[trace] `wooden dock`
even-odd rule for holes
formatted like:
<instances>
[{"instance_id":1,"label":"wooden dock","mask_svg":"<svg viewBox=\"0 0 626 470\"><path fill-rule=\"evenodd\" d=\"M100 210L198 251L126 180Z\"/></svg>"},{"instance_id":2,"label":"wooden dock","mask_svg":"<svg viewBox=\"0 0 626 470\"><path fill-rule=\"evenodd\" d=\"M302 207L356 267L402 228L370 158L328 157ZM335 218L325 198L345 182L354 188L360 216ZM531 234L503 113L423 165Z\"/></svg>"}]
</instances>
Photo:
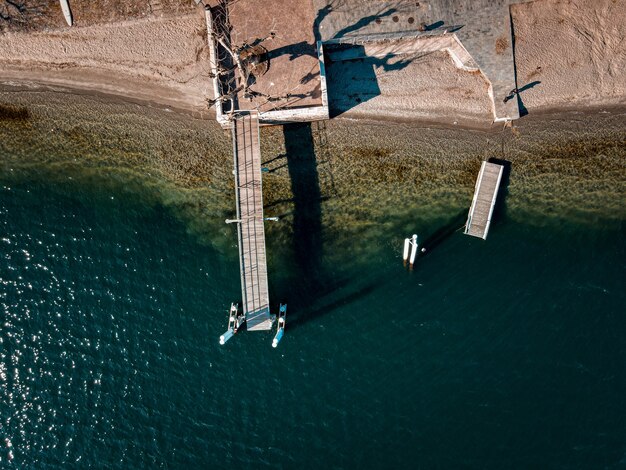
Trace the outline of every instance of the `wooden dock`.
<instances>
[{"instance_id":1,"label":"wooden dock","mask_svg":"<svg viewBox=\"0 0 626 470\"><path fill-rule=\"evenodd\" d=\"M502 165L483 161L477 180L475 188L475 192L465 228L465 234L486 239L488 232L504 168Z\"/></svg>"},{"instance_id":2,"label":"wooden dock","mask_svg":"<svg viewBox=\"0 0 626 470\"><path fill-rule=\"evenodd\" d=\"M233 133L238 235L243 307L243 312L246 318L247 331L271 330L272 324L269 308L268 281L267 273L263 207L259 126L259 121L257 112L237 116L233 121Z\"/></svg>"}]
</instances>

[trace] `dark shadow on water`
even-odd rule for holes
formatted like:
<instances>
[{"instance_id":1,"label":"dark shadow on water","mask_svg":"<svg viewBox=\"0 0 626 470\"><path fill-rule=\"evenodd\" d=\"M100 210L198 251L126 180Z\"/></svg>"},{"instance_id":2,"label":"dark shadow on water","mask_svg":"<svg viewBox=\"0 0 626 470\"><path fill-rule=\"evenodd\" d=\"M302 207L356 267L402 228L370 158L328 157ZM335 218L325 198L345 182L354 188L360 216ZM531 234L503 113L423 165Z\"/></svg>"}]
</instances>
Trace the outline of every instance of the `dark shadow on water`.
<instances>
[{"instance_id":1,"label":"dark shadow on water","mask_svg":"<svg viewBox=\"0 0 626 470\"><path fill-rule=\"evenodd\" d=\"M358 290L342 296L335 300L318 307L312 310L307 310L301 315L296 316L293 320L289 320L288 325L288 329L295 329L310 321L318 318L329 313L338 308L349 304L360 299L361 298L368 295L381 286L379 282L373 282L362 287ZM336 288L338 289L342 286L338 286ZM347 285L346 281L343 285Z\"/></svg>"},{"instance_id":2,"label":"dark shadow on water","mask_svg":"<svg viewBox=\"0 0 626 470\"><path fill-rule=\"evenodd\" d=\"M268 160L263 162L261 166L265 166L275 161L286 158L286 155L284 154L279 154L279 155Z\"/></svg>"},{"instance_id":3,"label":"dark shadow on water","mask_svg":"<svg viewBox=\"0 0 626 470\"><path fill-rule=\"evenodd\" d=\"M272 208L277 206L279 205L286 204L295 203L295 200L292 198L286 198L282 199L278 199L270 203L264 205L264 209ZM328 200L332 197L328 196L322 196L319 200L320 203ZM291 214L294 212L291 212L283 214L278 214L281 218Z\"/></svg>"},{"instance_id":4,"label":"dark shadow on water","mask_svg":"<svg viewBox=\"0 0 626 470\"><path fill-rule=\"evenodd\" d=\"M336 310L369 295L378 289L384 288L385 283L389 280L384 273L379 273L376 280L372 281L371 276L367 284L350 279L345 279L328 283L314 281L310 288L303 296L301 292L294 292L296 298L290 304L290 312L294 312L293 316L288 320L288 329L297 328L311 321L332 313ZM467 210L463 209L440 228L420 243L426 251L419 254L418 259L430 254L436 248L463 227L467 216ZM330 297L325 301L324 296ZM311 304L316 306L310 308Z\"/></svg>"},{"instance_id":5,"label":"dark shadow on water","mask_svg":"<svg viewBox=\"0 0 626 470\"><path fill-rule=\"evenodd\" d=\"M275 293L281 301L288 304L289 310L287 329L296 328L327 313L331 313L335 307L350 302L374 289L376 285L368 286L343 296L320 308L320 299L334 294L341 289L351 287L350 280L327 270L323 265L323 230L321 216L321 202L329 198L321 195L318 172L318 161L316 156L312 128L310 123L284 125L283 130L285 141L286 155L293 197L293 229L291 269L292 277L284 283L286 291ZM281 203L291 201L282 199Z\"/></svg>"},{"instance_id":6,"label":"dark shadow on water","mask_svg":"<svg viewBox=\"0 0 626 470\"><path fill-rule=\"evenodd\" d=\"M267 170L267 173L273 173L283 168L288 166L288 163L284 163Z\"/></svg>"},{"instance_id":7,"label":"dark shadow on water","mask_svg":"<svg viewBox=\"0 0 626 470\"><path fill-rule=\"evenodd\" d=\"M322 239L321 206L321 195L311 123L302 124L290 124L283 126L288 170L291 182L293 209L293 260L295 275L287 284L291 289L283 299L289 304L290 322L303 321L301 317L306 306L313 302L315 298L323 292L331 290L322 267L323 246Z\"/></svg>"},{"instance_id":8,"label":"dark shadow on water","mask_svg":"<svg viewBox=\"0 0 626 470\"><path fill-rule=\"evenodd\" d=\"M511 162L502 159L494 158L490 158L487 162L498 164L504 167L501 181L496 200L492 217L492 223L501 221L506 218L506 199L508 195L508 191L510 179L511 167Z\"/></svg>"},{"instance_id":9,"label":"dark shadow on water","mask_svg":"<svg viewBox=\"0 0 626 470\"><path fill-rule=\"evenodd\" d=\"M462 228L463 228L467 218L468 211L464 209L451 218L449 222L437 230L420 243L421 247L427 250L419 253L418 258L428 255L442 243Z\"/></svg>"},{"instance_id":10,"label":"dark shadow on water","mask_svg":"<svg viewBox=\"0 0 626 470\"><path fill-rule=\"evenodd\" d=\"M291 124L283 126L285 142L287 162L293 196L294 212L293 226L294 240L294 254L296 258L296 262L303 273L308 273L313 282L318 282L322 253L321 196L312 131L310 122L303 124Z\"/></svg>"}]
</instances>

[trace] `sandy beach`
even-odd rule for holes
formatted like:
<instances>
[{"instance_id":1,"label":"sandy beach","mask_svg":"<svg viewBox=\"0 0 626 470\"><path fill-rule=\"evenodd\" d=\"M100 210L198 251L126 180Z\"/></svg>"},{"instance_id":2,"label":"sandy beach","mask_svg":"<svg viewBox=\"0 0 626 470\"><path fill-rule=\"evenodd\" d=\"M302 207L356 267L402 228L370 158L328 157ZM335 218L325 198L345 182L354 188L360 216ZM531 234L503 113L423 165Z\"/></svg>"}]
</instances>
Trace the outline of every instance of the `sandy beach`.
<instances>
[{"instance_id":1,"label":"sandy beach","mask_svg":"<svg viewBox=\"0 0 626 470\"><path fill-rule=\"evenodd\" d=\"M626 50L624 46L626 27L623 20L626 16L626 3L609 0L599 0L591 2L579 1L540 0L528 3L513 5L511 9L515 36L515 49L518 84L520 88L538 82L521 93L523 104L529 109L563 108L626 104L626 75L622 72L626 66Z\"/></svg>"},{"instance_id":2,"label":"sandy beach","mask_svg":"<svg viewBox=\"0 0 626 470\"><path fill-rule=\"evenodd\" d=\"M150 15L146 17L85 26L49 26L42 30L23 32L6 32L0 36L0 81L10 85L38 84L117 95L131 100L151 102L204 115L209 114L205 100L212 92L211 82L208 76L208 50L206 44L206 23L201 12L192 9L191 13L168 15Z\"/></svg>"},{"instance_id":3,"label":"sandy beach","mask_svg":"<svg viewBox=\"0 0 626 470\"><path fill-rule=\"evenodd\" d=\"M49 10L50 21L27 22L12 24L0 35L0 83L12 85L42 84L73 89L102 92L193 112L199 116L210 116L205 100L213 94L208 74L208 53L204 15L201 7L194 8L190 2L162 2L159 11L141 10L143 2L127 2L129 14L123 18L120 12L102 18L76 8L76 24L70 28L64 25L59 11ZM622 20L626 15L626 4L610 0L586 1L538 0L511 6L511 11L515 41L515 58L522 113L560 108L575 108L626 104L626 50L620 46L626 38L626 27ZM489 125L490 104L484 75L457 69L445 50L421 57L399 72L397 79L380 78L380 97L341 115L350 118L389 119Z\"/></svg>"}]
</instances>

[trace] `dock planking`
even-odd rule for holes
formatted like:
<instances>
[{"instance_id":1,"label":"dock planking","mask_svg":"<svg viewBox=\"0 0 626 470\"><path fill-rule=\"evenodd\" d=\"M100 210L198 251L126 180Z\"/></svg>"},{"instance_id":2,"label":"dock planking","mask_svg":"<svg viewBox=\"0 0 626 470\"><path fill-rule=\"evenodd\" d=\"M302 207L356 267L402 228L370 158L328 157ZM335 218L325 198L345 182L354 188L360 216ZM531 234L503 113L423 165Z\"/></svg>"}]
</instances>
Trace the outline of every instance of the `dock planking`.
<instances>
[{"instance_id":1,"label":"dock planking","mask_svg":"<svg viewBox=\"0 0 626 470\"><path fill-rule=\"evenodd\" d=\"M270 315L264 226L259 125L258 113L252 112L234 117L233 136L237 207L239 251L242 291L243 311L246 318L247 331L269 330L273 326Z\"/></svg>"},{"instance_id":2,"label":"dock planking","mask_svg":"<svg viewBox=\"0 0 626 470\"><path fill-rule=\"evenodd\" d=\"M464 234L486 239L489 229L498 191L502 177L504 166L497 164L483 161L477 180L473 200L470 208Z\"/></svg>"}]
</instances>

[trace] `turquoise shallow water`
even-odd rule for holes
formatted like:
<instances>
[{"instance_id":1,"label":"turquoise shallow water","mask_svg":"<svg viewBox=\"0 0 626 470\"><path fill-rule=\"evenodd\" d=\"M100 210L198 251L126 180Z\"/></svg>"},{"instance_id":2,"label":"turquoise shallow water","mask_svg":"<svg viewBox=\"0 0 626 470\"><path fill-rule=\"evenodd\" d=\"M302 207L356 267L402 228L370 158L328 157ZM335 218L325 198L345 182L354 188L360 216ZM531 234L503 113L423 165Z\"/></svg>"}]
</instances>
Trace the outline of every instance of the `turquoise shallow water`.
<instances>
[{"instance_id":1,"label":"turquoise shallow water","mask_svg":"<svg viewBox=\"0 0 626 470\"><path fill-rule=\"evenodd\" d=\"M597 208L603 187L590 178L584 182L596 196L587 208L577 189L549 193L556 208L583 201L569 216L522 217L524 203L510 194L486 242L461 235L452 221L456 213L447 206L431 217L416 204L422 222L413 228L427 237L449 227L451 233L420 259L413 273L403 268L399 255L403 235L392 225L364 223L358 237L347 240L326 225L325 204L317 205L309 193L298 193L293 214L280 224L294 224L293 230L269 229L270 297L289 304L288 329L279 349L271 349L271 334L241 333L224 347L218 346L230 303L240 298L236 237L219 216L207 217L203 233L213 234L209 244L179 216L180 205L164 204L153 182L138 180L135 173L107 167L95 172L76 163L56 167L54 158L18 167L15 158L0 167L0 468L52 469L63 468L622 468L626 467L626 323L623 316L626 249L619 202L607 200L606 211ZM310 184L306 165L290 162L290 180ZM363 201L362 214L379 209L380 195Z\"/></svg>"}]
</instances>

